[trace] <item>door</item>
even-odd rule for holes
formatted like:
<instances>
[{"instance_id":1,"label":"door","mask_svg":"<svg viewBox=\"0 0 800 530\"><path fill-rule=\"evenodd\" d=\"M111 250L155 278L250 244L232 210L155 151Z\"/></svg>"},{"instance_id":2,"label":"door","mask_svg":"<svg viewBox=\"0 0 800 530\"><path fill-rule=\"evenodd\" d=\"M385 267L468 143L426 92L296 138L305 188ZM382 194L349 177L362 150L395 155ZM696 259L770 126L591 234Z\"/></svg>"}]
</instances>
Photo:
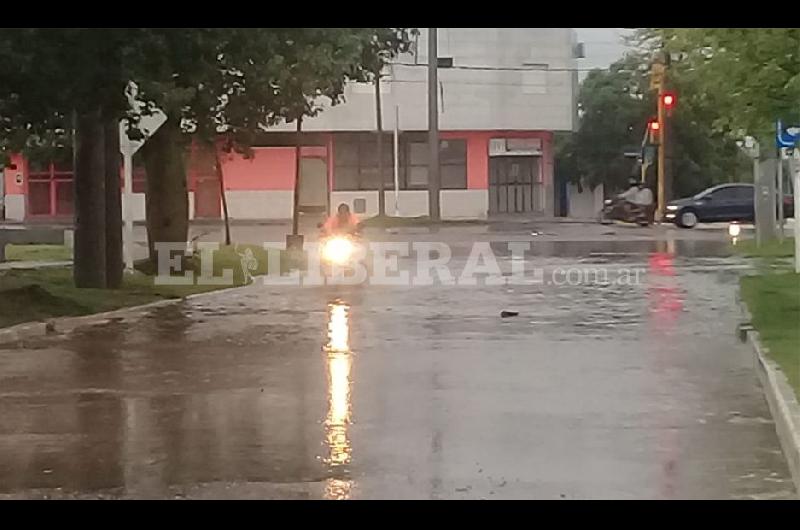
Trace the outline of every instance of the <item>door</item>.
<instances>
[{"instance_id":1,"label":"door","mask_svg":"<svg viewBox=\"0 0 800 530\"><path fill-rule=\"evenodd\" d=\"M504 157L491 157L489 165L489 213L522 213L540 210L535 190L538 179L539 158L535 157L521 156L508 156Z\"/></svg>"},{"instance_id":2,"label":"door","mask_svg":"<svg viewBox=\"0 0 800 530\"><path fill-rule=\"evenodd\" d=\"M194 184L194 202L195 218L216 219L221 218L221 196L220 183L216 169L216 153L210 148L200 148L192 145L190 166Z\"/></svg>"},{"instance_id":3,"label":"door","mask_svg":"<svg viewBox=\"0 0 800 530\"><path fill-rule=\"evenodd\" d=\"M747 185L736 186L736 213L737 219L745 221L754 221L755 217L755 187Z\"/></svg>"},{"instance_id":4,"label":"door","mask_svg":"<svg viewBox=\"0 0 800 530\"><path fill-rule=\"evenodd\" d=\"M298 210L305 212L326 212L328 205L328 186L327 165L325 160L321 158L309 158L303 157L300 162L300 173L298 199Z\"/></svg>"},{"instance_id":5,"label":"door","mask_svg":"<svg viewBox=\"0 0 800 530\"><path fill-rule=\"evenodd\" d=\"M725 186L715 190L709 194L702 209L701 219L711 221L724 221L736 219L739 208L739 195L737 186Z\"/></svg>"},{"instance_id":6,"label":"door","mask_svg":"<svg viewBox=\"0 0 800 530\"><path fill-rule=\"evenodd\" d=\"M195 218L218 219L221 217L221 206L220 183L218 178L214 177L197 177L195 184Z\"/></svg>"}]
</instances>

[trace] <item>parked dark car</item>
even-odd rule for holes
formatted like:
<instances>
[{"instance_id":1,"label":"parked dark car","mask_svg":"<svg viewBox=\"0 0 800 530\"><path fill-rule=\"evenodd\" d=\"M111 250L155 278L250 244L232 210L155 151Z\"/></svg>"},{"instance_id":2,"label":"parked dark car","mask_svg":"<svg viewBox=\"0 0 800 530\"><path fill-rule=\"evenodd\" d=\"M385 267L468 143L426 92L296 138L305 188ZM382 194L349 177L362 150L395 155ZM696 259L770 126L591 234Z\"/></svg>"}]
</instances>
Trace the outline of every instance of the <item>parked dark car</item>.
<instances>
[{"instance_id":1,"label":"parked dark car","mask_svg":"<svg viewBox=\"0 0 800 530\"><path fill-rule=\"evenodd\" d=\"M670 201L666 207L665 220L683 228L692 228L699 222L753 222L755 217L754 206L755 187L751 184L723 184L709 188L692 197ZM786 218L793 217L793 197L786 195L784 199L784 214Z\"/></svg>"}]
</instances>

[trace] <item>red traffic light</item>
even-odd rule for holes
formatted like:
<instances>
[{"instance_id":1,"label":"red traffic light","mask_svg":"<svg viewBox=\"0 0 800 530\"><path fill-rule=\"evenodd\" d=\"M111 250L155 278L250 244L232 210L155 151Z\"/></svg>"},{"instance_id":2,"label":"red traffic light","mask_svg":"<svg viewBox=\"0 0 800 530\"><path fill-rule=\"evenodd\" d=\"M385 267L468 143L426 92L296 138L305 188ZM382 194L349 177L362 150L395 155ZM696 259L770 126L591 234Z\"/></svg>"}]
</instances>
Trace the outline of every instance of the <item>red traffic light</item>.
<instances>
[{"instance_id":1,"label":"red traffic light","mask_svg":"<svg viewBox=\"0 0 800 530\"><path fill-rule=\"evenodd\" d=\"M673 107L676 101L676 98L674 94L671 94L667 93L669 94L664 94L662 97L662 101L665 108L669 109Z\"/></svg>"},{"instance_id":2,"label":"red traffic light","mask_svg":"<svg viewBox=\"0 0 800 530\"><path fill-rule=\"evenodd\" d=\"M659 130L660 128L660 123L656 120L652 120L648 122L648 128L649 130L654 132Z\"/></svg>"}]
</instances>

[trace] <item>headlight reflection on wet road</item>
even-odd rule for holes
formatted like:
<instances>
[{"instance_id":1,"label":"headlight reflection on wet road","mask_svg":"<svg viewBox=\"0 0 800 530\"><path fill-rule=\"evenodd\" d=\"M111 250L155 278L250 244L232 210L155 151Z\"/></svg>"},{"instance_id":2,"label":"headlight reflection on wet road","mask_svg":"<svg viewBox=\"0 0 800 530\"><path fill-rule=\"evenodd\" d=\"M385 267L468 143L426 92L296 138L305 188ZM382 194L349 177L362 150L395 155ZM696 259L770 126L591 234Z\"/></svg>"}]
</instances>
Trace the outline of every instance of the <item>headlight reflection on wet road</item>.
<instances>
[{"instance_id":1,"label":"headlight reflection on wet road","mask_svg":"<svg viewBox=\"0 0 800 530\"><path fill-rule=\"evenodd\" d=\"M337 302L328 305L328 341L325 347L327 363L328 389L328 400L329 406L326 421L326 442L328 450L327 464L332 467L346 466L351 461L351 446L348 437L348 427L351 420L351 384L350 375L352 364L352 353L349 347L349 306L343 303ZM331 499L349 499L351 480L330 479L326 486L325 497Z\"/></svg>"}]
</instances>

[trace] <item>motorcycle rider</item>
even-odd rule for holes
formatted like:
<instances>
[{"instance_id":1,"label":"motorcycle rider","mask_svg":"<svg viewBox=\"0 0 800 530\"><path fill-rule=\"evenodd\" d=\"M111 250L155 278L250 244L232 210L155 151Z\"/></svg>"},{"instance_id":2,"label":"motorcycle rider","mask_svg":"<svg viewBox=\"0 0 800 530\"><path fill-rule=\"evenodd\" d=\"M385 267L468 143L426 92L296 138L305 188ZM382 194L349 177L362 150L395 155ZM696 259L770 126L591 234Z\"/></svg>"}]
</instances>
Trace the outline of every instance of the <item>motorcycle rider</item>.
<instances>
[{"instance_id":1,"label":"motorcycle rider","mask_svg":"<svg viewBox=\"0 0 800 530\"><path fill-rule=\"evenodd\" d=\"M619 199L624 200L624 208L627 213L647 212L649 207L653 204L653 195L651 190L645 186L645 183L639 179L632 177L629 180L629 187L626 191L619 195Z\"/></svg>"},{"instance_id":2,"label":"motorcycle rider","mask_svg":"<svg viewBox=\"0 0 800 530\"><path fill-rule=\"evenodd\" d=\"M640 181L632 176L629 180L629 188L624 192L617 197L625 202L626 210L630 210L630 208L636 205L636 200L639 193L639 187Z\"/></svg>"},{"instance_id":3,"label":"motorcycle rider","mask_svg":"<svg viewBox=\"0 0 800 530\"><path fill-rule=\"evenodd\" d=\"M649 187L647 187L643 181L638 181L638 190L636 195L634 201L638 206L646 210L648 208L652 205L654 201L653 194Z\"/></svg>"},{"instance_id":4,"label":"motorcycle rider","mask_svg":"<svg viewBox=\"0 0 800 530\"><path fill-rule=\"evenodd\" d=\"M349 234L357 232L359 227L359 220L357 216L350 211L349 205L345 203L341 203L337 209L337 213L329 217L321 227L324 235L328 236L336 234Z\"/></svg>"}]
</instances>

